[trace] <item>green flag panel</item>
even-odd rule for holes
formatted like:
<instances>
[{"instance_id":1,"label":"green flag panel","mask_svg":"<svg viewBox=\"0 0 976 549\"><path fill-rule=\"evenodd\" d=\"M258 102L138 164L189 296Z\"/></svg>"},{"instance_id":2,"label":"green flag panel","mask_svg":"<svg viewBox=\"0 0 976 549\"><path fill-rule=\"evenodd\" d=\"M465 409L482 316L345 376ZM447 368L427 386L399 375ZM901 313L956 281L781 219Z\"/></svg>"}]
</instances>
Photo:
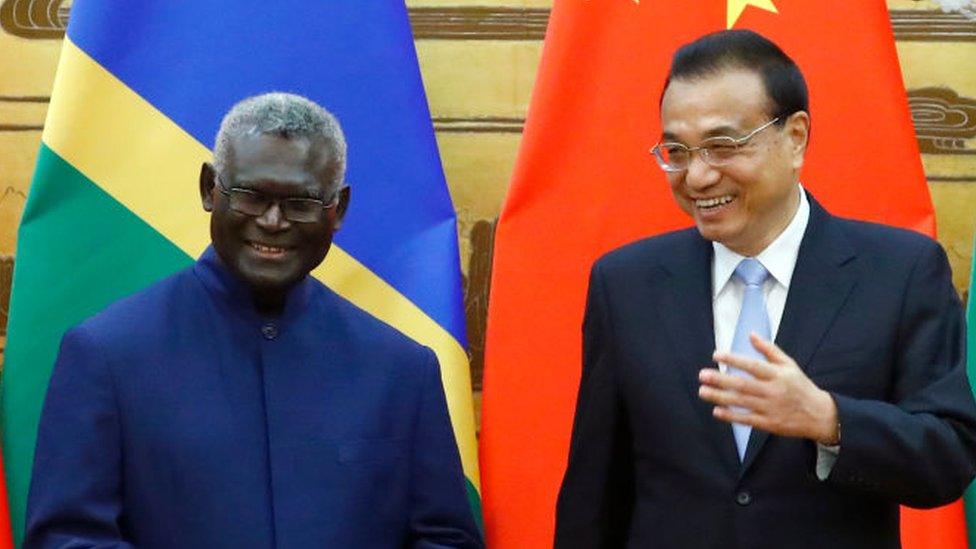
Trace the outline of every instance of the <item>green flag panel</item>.
<instances>
[{"instance_id":1,"label":"green flag panel","mask_svg":"<svg viewBox=\"0 0 976 549\"><path fill-rule=\"evenodd\" d=\"M4 461L15 543L19 546L23 536L26 501L40 411L59 341L65 330L97 312L113 301L135 292L177 270L192 263L192 259L106 193L49 148L42 144L18 236L18 255L16 259L8 328L8 346L5 352L2 391Z\"/></svg>"}]
</instances>

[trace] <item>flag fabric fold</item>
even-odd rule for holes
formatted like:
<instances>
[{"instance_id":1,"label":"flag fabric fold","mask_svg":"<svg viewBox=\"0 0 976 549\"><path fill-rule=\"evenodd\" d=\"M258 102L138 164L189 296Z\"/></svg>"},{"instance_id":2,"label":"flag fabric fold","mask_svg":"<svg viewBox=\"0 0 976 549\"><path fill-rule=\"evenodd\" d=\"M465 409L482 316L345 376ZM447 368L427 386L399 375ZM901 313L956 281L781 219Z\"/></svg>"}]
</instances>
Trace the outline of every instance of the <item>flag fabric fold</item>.
<instances>
[{"instance_id":1,"label":"flag fabric fold","mask_svg":"<svg viewBox=\"0 0 976 549\"><path fill-rule=\"evenodd\" d=\"M564 0L554 4L516 166L497 229L486 344L480 457L483 473L486 535L493 549L547 547L552 543L556 495L565 466L580 368L581 324L589 265L601 254L629 241L692 224L673 203L666 180L648 152L660 136L658 103L672 52L678 47L705 33L730 27L755 29L780 45L803 69L811 92L812 138L801 177L802 184L834 214L911 228L934 237L933 210L918 152L885 3L878 0L837 5L813 1L690 0L685 2L656 2ZM964 547L961 505L940 510L905 514L903 536L906 548Z\"/></svg>"},{"instance_id":2,"label":"flag fabric fold","mask_svg":"<svg viewBox=\"0 0 976 549\"><path fill-rule=\"evenodd\" d=\"M349 146L347 179L355 198L326 262L312 273L345 298L437 353L473 508L480 514L479 478L465 334L455 215L441 167L405 5L397 2L267 2L244 0L191 3L150 0L135 5L119 0L80 0L73 3L37 164L19 233L2 394L4 457L14 538L20 541L38 419L49 375L63 331L108 304L191 263L209 243L208 220L200 205L197 185L200 163L208 159L221 117L238 99L272 90L302 94L332 110L344 128Z\"/></svg>"},{"instance_id":3,"label":"flag fabric fold","mask_svg":"<svg viewBox=\"0 0 976 549\"><path fill-rule=\"evenodd\" d=\"M976 301L974 301L974 292L976 292L976 242L974 242L974 248L967 302L967 371L971 386L976 387ZM976 547L976 481L967 490L964 496L965 512L969 547ZM976 388L973 394L976 395Z\"/></svg>"}]
</instances>

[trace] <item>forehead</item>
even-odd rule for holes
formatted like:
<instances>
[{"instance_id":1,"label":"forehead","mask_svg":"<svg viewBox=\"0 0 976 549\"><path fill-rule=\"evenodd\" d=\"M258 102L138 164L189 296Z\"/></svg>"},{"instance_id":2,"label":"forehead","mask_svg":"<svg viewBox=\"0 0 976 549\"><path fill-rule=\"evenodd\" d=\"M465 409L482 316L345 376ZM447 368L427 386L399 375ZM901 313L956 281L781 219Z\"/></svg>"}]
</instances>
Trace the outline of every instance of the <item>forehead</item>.
<instances>
[{"instance_id":1,"label":"forehead","mask_svg":"<svg viewBox=\"0 0 976 549\"><path fill-rule=\"evenodd\" d=\"M770 103L760 75L754 71L743 69L730 69L713 74L693 78L672 80L665 91L661 104L661 119L662 131L666 136L698 138L746 129L766 121Z\"/></svg>"},{"instance_id":2,"label":"forehead","mask_svg":"<svg viewBox=\"0 0 976 549\"><path fill-rule=\"evenodd\" d=\"M302 137L290 138L266 134L246 134L232 139L231 143L228 168L237 179L265 179L289 181L298 179L323 182L329 182L335 168L328 148L323 139Z\"/></svg>"}]
</instances>

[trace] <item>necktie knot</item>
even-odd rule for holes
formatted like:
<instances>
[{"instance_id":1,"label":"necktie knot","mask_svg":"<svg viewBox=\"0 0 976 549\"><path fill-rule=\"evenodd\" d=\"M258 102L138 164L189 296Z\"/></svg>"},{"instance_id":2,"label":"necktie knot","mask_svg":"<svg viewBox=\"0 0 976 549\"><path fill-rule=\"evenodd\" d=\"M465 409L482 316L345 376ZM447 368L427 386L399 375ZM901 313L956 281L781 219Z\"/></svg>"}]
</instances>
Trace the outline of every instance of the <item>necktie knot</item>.
<instances>
[{"instance_id":1,"label":"necktie knot","mask_svg":"<svg viewBox=\"0 0 976 549\"><path fill-rule=\"evenodd\" d=\"M748 286L759 286L763 284L768 277L769 273L759 260L752 258L747 258L742 260L734 270L734 275L740 280Z\"/></svg>"}]
</instances>

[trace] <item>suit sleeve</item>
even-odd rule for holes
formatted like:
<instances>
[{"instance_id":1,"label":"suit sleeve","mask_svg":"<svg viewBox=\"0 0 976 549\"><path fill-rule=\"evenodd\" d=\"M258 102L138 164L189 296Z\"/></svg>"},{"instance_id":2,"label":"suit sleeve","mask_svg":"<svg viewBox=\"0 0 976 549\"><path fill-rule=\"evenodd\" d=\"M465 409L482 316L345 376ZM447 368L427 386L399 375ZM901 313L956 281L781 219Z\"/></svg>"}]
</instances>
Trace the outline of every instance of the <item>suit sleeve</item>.
<instances>
[{"instance_id":1,"label":"suit sleeve","mask_svg":"<svg viewBox=\"0 0 976 549\"><path fill-rule=\"evenodd\" d=\"M418 549L455 548L483 548L481 534L474 520L472 508L468 500L464 474L447 406L437 360L433 352L426 350L427 360L423 370L422 393L412 452L411 498L409 526L410 538L408 546Z\"/></svg>"},{"instance_id":2,"label":"suit sleeve","mask_svg":"<svg viewBox=\"0 0 976 549\"><path fill-rule=\"evenodd\" d=\"M634 501L630 439L614 369L612 333L607 310L606 290L598 262L591 273L583 329L583 363L567 466L557 501L555 544L556 549L620 547L625 543Z\"/></svg>"},{"instance_id":3,"label":"suit sleeve","mask_svg":"<svg viewBox=\"0 0 976 549\"><path fill-rule=\"evenodd\" d=\"M27 519L24 549L69 547L74 548L127 548L132 546L124 540L120 527L122 512L120 427L113 383L105 355L83 328L75 328L64 335L48 389L40 421L27 509Z\"/></svg>"},{"instance_id":4,"label":"suit sleeve","mask_svg":"<svg viewBox=\"0 0 976 549\"><path fill-rule=\"evenodd\" d=\"M906 285L897 341L891 403L873 400L861 400L835 394L842 433L840 454L828 479L834 486L870 493L914 507L932 507L948 503L958 498L976 473L976 408L966 373L965 326L961 306L952 284L949 266L942 248L930 241L917 257Z\"/></svg>"}]
</instances>

